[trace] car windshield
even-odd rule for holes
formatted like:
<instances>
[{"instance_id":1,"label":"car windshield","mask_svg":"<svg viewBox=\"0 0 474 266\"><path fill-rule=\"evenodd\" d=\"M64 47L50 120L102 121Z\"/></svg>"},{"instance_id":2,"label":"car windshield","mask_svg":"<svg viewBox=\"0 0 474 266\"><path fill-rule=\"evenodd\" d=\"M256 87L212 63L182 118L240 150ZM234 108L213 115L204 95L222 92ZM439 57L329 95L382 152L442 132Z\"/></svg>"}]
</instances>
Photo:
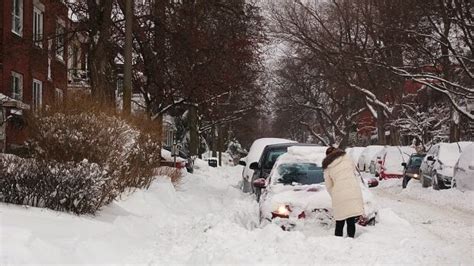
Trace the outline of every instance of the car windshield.
<instances>
[{"instance_id":1,"label":"car windshield","mask_svg":"<svg viewBox=\"0 0 474 266\"><path fill-rule=\"evenodd\" d=\"M287 152L286 148L281 150L273 150L268 152L264 162L263 167L266 169L272 169L277 159L283 154Z\"/></svg>"},{"instance_id":2,"label":"car windshield","mask_svg":"<svg viewBox=\"0 0 474 266\"><path fill-rule=\"evenodd\" d=\"M280 177L275 182L286 185L290 185L294 183L305 185L314 184L318 184L324 182L323 169L317 165L313 163L288 163L279 165L277 170Z\"/></svg>"},{"instance_id":3,"label":"car windshield","mask_svg":"<svg viewBox=\"0 0 474 266\"><path fill-rule=\"evenodd\" d=\"M411 157L410 158L409 165L412 166L418 167L422 165L421 164L423 160L423 156L413 156Z\"/></svg>"}]
</instances>

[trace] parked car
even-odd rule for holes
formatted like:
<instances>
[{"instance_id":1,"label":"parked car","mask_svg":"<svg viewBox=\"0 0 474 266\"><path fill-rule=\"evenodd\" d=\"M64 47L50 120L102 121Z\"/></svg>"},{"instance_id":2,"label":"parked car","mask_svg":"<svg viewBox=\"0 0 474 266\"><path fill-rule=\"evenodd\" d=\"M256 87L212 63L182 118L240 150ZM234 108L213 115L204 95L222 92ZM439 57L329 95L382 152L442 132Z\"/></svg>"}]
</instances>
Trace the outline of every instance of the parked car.
<instances>
[{"instance_id":1,"label":"parked car","mask_svg":"<svg viewBox=\"0 0 474 266\"><path fill-rule=\"evenodd\" d=\"M382 166L383 158L386 152L385 146L383 149L382 149L374 155L370 161L369 168L369 173L370 173L376 177L380 177L379 176Z\"/></svg>"},{"instance_id":2,"label":"parked car","mask_svg":"<svg viewBox=\"0 0 474 266\"><path fill-rule=\"evenodd\" d=\"M379 151L383 149L383 146L377 145L372 145L366 147L361 154L358 160L357 165L360 171L368 172L369 170L370 162L374 155L378 153Z\"/></svg>"},{"instance_id":3,"label":"parked car","mask_svg":"<svg viewBox=\"0 0 474 266\"><path fill-rule=\"evenodd\" d=\"M382 181L383 179L396 178L402 178L403 176L404 166L403 168L402 163L406 163L409 159L411 154L416 153L416 151L414 148L406 146L386 146L383 150L382 154L381 159L377 159L376 173Z\"/></svg>"},{"instance_id":4,"label":"parked car","mask_svg":"<svg viewBox=\"0 0 474 266\"><path fill-rule=\"evenodd\" d=\"M192 173L193 173L194 169L194 159L185 152L181 150L179 150L179 157L187 161L185 165L187 172ZM163 148L171 154L168 155L172 157L171 152L171 147L167 146L163 146ZM174 161L172 158L170 160Z\"/></svg>"},{"instance_id":5,"label":"parked car","mask_svg":"<svg viewBox=\"0 0 474 266\"><path fill-rule=\"evenodd\" d=\"M251 146L247 155L244 160L239 160L239 164L244 166L242 173L242 188L243 192L247 193L252 192L254 188L251 183L254 170L250 169L250 165L254 162L258 162L260 158L265 147L268 145L280 143L297 143L291 140L278 138L262 138L254 141Z\"/></svg>"},{"instance_id":6,"label":"parked car","mask_svg":"<svg viewBox=\"0 0 474 266\"><path fill-rule=\"evenodd\" d=\"M364 147L349 147L351 148L346 148L346 153L350 155L355 165L358 161L360 156L364 150L366 148Z\"/></svg>"},{"instance_id":7,"label":"parked car","mask_svg":"<svg viewBox=\"0 0 474 266\"><path fill-rule=\"evenodd\" d=\"M461 191L474 190L474 143L464 148L460 156L458 161L454 167L454 175L453 177L455 186Z\"/></svg>"},{"instance_id":8,"label":"parked car","mask_svg":"<svg viewBox=\"0 0 474 266\"><path fill-rule=\"evenodd\" d=\"M454 166L458 160L463 149L463 147L467 147L471 142L457 142L455 143L438 143L430 148L420 167L421 177L420 181L421 181L423 187L432 186L434 190L452 188L452 180L454 173Z\"/></svg>"},{"instance_id":9,"label":"parked car","mask_svg":"<svg viewBox=\"0 0 474 266\"><path fill-rule=\"evenodd\" d=\"M172 155L171 152L163 148L161 150L161 161L160 166L163 166L174 167L178 169L184 169L186 168L187 160L179 156L176 157L176 161L175 163L175 159Z\"/></svg>"},{"instance_id":10,"label":"parked car","mask_svg":"<svg viewBox=\"0 0 474 266\"><path fill-rule=\"evenodd\" d=\"M260 158L258 162L254 162L250 165L250 169L254 170L252 178L252 182L259 178L267 178L275 163L278 158L283 154L287 152L289 147L295 146L306 147L313 147L320 150L325 152L328 147L323 147L319 145L314 144L296 143L282 143L278 144L267 145L264 149ZM258 201L260 197L261 189L254 187L253 191L255 192L257 201Z\"/></svg>"},{"instance_id":11,"label":"parked car","mask_svg":"<svg viewBox=\"0 0 474 266\"><path fill-rule=\"evenodd\" d=\"M278 225L286 230L290 230L297 224L298 220L305 219L310 219L325 225L329 225L333 222L331 198L326 189L324 182L322 163L326 153L319 149L313 149L306 147L302 149L298 146L294 146L289 148L287 153L281 155L275 164L270 174L268 179L260 178L254 181L254 185L263 189L260 204L260 220L262 224L270 222ZM360 225L374 224L375 222L377 211L370 192L365 185L361 182L361 186L363 193L365 214L357 220Z\"/></svg>"},{"instance_id":12,"label":"parked car","mask_svg":"<svg viewBox=\"0 0 474 266\"><path fill-rule=\"evenodd\" d=\"M412 178L418 180L420 179L420 167L423 160L426 155L426 154L415 153L410 156L408 162L404 162L400 164L404 167L403 175L402 188L406 188L406 187L408 183Z\"/></svg>"}]
</instances>

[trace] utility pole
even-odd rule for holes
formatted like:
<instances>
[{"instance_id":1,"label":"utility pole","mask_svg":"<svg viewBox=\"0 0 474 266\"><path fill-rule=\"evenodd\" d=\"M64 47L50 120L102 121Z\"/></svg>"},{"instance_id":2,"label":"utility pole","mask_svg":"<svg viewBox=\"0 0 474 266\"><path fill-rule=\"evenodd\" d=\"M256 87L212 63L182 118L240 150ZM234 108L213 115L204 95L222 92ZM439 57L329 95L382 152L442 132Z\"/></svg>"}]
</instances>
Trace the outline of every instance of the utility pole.
<instances>
[{"instance_id":1,"label":"utility pole","mask_svg":"<svg viewBox=\"0 0 474 266\"><path fill-rule=\"evenodd\" d=\"M125 17L125 43L124 56L125 60L124 65L124 71L123 104L123 112L129 114L131 113L131 106L132 84L132 48L133 38L132 31L133 9L133 0L126 0Z\"/></svg>"}]
</instances>

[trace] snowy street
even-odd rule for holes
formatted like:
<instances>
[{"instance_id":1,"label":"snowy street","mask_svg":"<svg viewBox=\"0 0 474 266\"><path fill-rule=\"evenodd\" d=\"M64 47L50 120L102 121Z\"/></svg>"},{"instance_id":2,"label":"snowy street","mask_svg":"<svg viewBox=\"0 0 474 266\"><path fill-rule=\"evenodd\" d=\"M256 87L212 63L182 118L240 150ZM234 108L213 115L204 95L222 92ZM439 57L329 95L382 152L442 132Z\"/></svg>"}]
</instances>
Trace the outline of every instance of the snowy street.
<instances>
[{"instance_id":1,"label":"snowy street","mask_svg":"<svg viewBox=\"0 0 474 266\"><path fill-rule=\"evenodd\" d=\"M1 246L0 265L36 264L97 263L165 265L176 264L206 265L211 264L269 264L360 263L379 264L383 263L416 264L470 264L474 259L473 223L474 219L473 194L456 191L422 191L419 182L413 181L409 184L407 191L401 191L400 180L382 181L379 187L372 189L380 206L379 221L374 227L357 227L356 239L333 237L333 228L319 228L314 224L309 223L299 230L286 232L274 225L258 227L258 205L252 197L239 191L242 167L209 168L201 164L196 174L186 176L177 190L166 179L158 179L148 191L138 191L104 208L96 217L78 216L42 209L0 204L0 242ZM442 198L442 203L437 202L437 197Z\"/></svg>"}]
</instances>

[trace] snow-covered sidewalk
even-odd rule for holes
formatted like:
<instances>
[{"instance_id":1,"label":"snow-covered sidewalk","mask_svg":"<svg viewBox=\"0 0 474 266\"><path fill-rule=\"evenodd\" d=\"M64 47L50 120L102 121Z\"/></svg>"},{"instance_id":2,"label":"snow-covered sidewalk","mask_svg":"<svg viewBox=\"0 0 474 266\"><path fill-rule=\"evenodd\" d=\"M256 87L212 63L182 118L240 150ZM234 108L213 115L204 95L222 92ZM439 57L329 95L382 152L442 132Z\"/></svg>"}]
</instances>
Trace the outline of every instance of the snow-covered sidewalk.
<instances>
[{"instance_id":1,"label":"snow-covered sidewalk","mask_svg":"<svg viewBox=\"0 0 474 266\"><path fill-rule=\"evenodd\" d=\"M95 263L164 265L183 264L198 265L221 264L320 264L324 263L403 264L471 264L474 260L472 218L470 224L466 221L472 214L467 213L465 217L453 217L449 220L450 213L444 214L445 209L430 205L429 211L415 200L403 202L395 187L383 185L375 190L380 204L379 222L376 226L363 228L359 227L355 239L333 237L333 228L325 229L317 228L312 224L308 224L300 231L284 232L277 226L269 225L262 228L258 227L258 205L252 197L242 193L238 188L242 167L209 168L202 166L196 174L186 176L177 191L167 179L158 179L148 191L138 191L123 199L108 206L96 217L81 217L42 209L0 204L0 265L12 265L29 263L42 264L91 264ZM439 237L433 232L420 227L420 221L427 221L430 216L436 217L430 220L448 228L455 236L449 243L450 235ZM426 212L426 217L418 219L416 215Z\"/></svg>"}]
</instances>

